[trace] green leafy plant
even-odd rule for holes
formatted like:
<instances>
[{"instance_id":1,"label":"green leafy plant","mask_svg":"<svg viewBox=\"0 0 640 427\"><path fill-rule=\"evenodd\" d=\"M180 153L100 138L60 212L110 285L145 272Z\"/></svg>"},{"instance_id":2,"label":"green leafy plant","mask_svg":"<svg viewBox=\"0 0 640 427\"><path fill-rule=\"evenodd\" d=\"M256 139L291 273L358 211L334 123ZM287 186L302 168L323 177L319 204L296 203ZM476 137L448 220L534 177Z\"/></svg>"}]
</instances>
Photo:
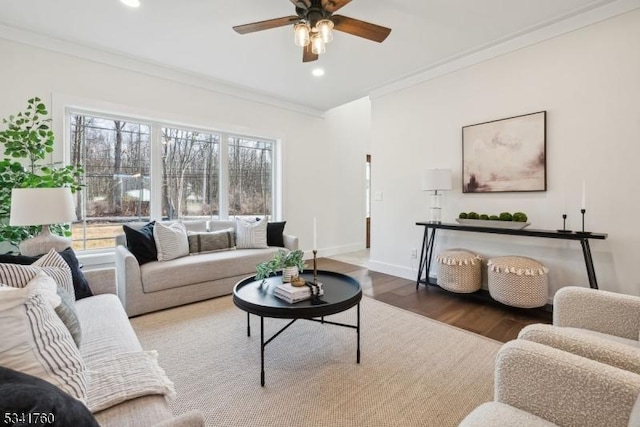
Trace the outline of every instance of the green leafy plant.
<instances>
[{"instance_id":1,"label":"green leafy plant","mask_svg":"<svg viewBox=\"0 0 640 427\"><path fill-rule=\"evenodd\" d=\"M286 250L280 250L274 255L273 259L259 264L256 267L257 274L256 275L256 280L263 280L271 276L276 274L278 270L287 267L297 267L299 271L304 270L305 264L303 259L304 255L304 252L300 250L284 251Z\"/></svg>"},{"instance_id":2,"label":"green leafy plant","mask_svg":"<svg viewBox=\"0 0 640 427\"><path fill-rule=\"evenodd\" d=\"M487 220L489 219L489 215L485 214L480 214L479 217L480 220Z\"/></svg>"},{"instance_id":3,"label":"green leafy plant","mask_svg":"<svg viewBox=\"0 0 640 427\"><path fill-rule=\"evenodd\" d=\"M21 241L33 236L40 230L41 226L15 227L8 225L10 212L11 198L11 189L16 188L45 188L70 187L72 192L80 190L82 186L80 180L84 169L74 165L58 167L51 165L43 164L48 153L53 153L54 136L50 126L51 120L48 116L47 108L40 98L36 97L28 100L26 110L2 120L7 129L0 131L0 143L4 148L4 159L0 161L0 241L7 241L16 247ZM51 227L52 232L67 236L72 235L68 225L56 225Z\"/></svg>"},{"instance_id":4,"label":"green leafy plant","mask_svg":"<svg viewBox=\"0 0 640 427\"><path fill-rule=\"evenodd\" d=\"M466 212L462 212L459 214L459 218L462 219L466 219L468 218L468 214Z\"/></svg>"}]
</instances>

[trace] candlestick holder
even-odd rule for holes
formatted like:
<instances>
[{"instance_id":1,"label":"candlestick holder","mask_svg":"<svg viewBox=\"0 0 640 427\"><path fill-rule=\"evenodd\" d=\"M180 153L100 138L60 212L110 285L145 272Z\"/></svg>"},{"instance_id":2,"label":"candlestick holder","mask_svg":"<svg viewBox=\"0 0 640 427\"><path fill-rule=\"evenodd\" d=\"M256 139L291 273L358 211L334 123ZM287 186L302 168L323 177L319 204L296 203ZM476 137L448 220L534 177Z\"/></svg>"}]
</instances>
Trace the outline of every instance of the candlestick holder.
<instances>
[{"instance_id":1,"label":"candlestick holder","mask_svg":"<svg viewBox=\"0 0 640 427\"><path fill-rule=\"evenodd\" d=\"M586 209L583 208L579 211L581 212L582 220L582 230L580 231L576 231L577 234L582 234L587 235L592 233L588 231L585 231L585 219Z\"/></svg>"},{"instance_id":2,"label":"candlestick holder","mask_svg":"<svg viewBox=\"0 0 640 427\"><path fill-rule=\"evenodd\" d=\"M563 228L561 229L555 230L561 233L570 233L573 231L571 230L566 229L566 224L567 214L562 214L563 222Z\"/></svg>"},{"instance_id":3,"label":"candlestick holder","mask_svg":"<svg viewBox=\"0 0 640 427\"><path fill-rule=\"evenodd\" d=\"M311 252L313 252L313 282L316 286L318 284L317 277L318 277L317 272L317 250L315 249Z\"/></svg>"}]
</instances>

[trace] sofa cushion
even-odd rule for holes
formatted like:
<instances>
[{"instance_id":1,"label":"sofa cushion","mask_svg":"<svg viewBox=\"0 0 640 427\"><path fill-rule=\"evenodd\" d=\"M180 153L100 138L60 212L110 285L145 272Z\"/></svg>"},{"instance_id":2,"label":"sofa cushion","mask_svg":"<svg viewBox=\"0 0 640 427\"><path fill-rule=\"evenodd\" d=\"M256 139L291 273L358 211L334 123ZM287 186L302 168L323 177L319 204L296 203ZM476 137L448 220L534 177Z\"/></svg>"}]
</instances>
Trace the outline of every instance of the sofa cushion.
<instances>
[{"instance_id":1,"label":"sofa cushion","mask_svg":"<svg viewBox=\"0 0 640 427\"><path fill-rule=\"evenodd\" d=\"M236 221L232 220L210 220L209 223L208 230L211 231L218 231L226 229L231 228L235 231L236 231Z\"/></svg>"},{"instance_id":2,"label":"sofa cushion","mask_svg":"<svg viewBox=\"0 0 640 427\"><path fill-rule=\"evenodd\" d=\"M267 218L263 218L257 221L249 221L242 219L236 219L236 244L238 249L250 249L267 248Z\"/></svg>"},{"instance_id":3,"label":"sofa cushion","mask_svg":"<svg viewBox=\"0 0 640 427\"><path fill-rule=\"evenodd\" d=\"M180 223L175 223L168 225L161 223L156 223L153 233L157 249L158 261L166 261L189 255L189 243L187 237L187 232L184 225Z\"/></svg>"},{"instance_id":4,"label":"sofa cushion","mask_svg":"<svg viewBox=\"0 0 640 427\"><path fill-rule=\"evenodd\" d=\"M27 285L27 287L34 286L44 288L49 287L56 290L56 292L59 297L52 305L56 313L69 331L77 347L80 347L81 341L81 329L75 308L75 304L73 299L70 294L56 284L53 278L43 272L39 272Z\"/></svg>"},{"instance_id":5,"label":"sofa cushion","mask_svg":"<svg viewBox=\"0 0 640 427\"><path fill-rule=\"evenodd\" d=\"M118 297L112 294L104 294L77 301L76 308L83 333L82 345L80 351L88 367L102 358L114 354L136 351L141 351L142 349Z\"/></svg>"},{"instance_id":6,"label":"sofa cushion","mask_svg":"<svg viewBox=\"0 0 640 427\"><path fill-rule=\"evenodd\" d=\"M35 376L54 384L75 398L84 401L86 397L86 382L83 359L69 332L55 312L53 299L57 298L55 286L52 282L38 282L22 288L0 287L0 358L3 366Z\"/></svg>"},{"instance_id":7,"label":"sofa cushion","mask_svg":"<svg viewBox=\"0 0 640 427\"><path fill-rule=\"evenodd\" d=\"M481 405L471 412L459 425L459 427L488 427L503 426L534 427L552 427L557 425L555 424L522 410L506 404L498 402L488 402Z\"/></svg>"},{"instance_id":8,"label":"sofa cushion","mask_svg":"<svg viewBox=\"0 0 640 427\"><path fill-rule=\"evenodd\" d=\"M235 232L231 227L229 229L211 232L200 232L196 233L188 231L189 253L194 254L234 249L236 245L235 240Z\"/></svg>"},{"instance_id":9,"label":"sofa cushion","mask_svg":"<svg viewBox=\"0 0 640 427\"><path fill-rule=\"evenodd\" d=\"M283 236L286 223L286 221L281 222L269 222L267 225L267 246L285 247Z\"/></svg>"},{"instance_id":10,"label":"sofa cushion","mask_svg":"<svg viewBox=\"0 0 640 427\"><path fill-rule=\"evenodd\" d=\"M123 229L126 236L126 243L128 250L136 257L140 266L148 262L157 260L157 250L153 231L155 224L155 220L139 228L132 225L123 224Z\"/></svg>"},{"instance_id":11,"label":"sofa cushion","mask_svg":"<svg viewBox=\"0 0 640 427\"><path fill-rule=\"evenodd\" d=\"M71 271L73 285L76 300L94 295L89 287L88 282L83 273L75 253L71 247L70 247L60 252L58 252L68 265ZM16 255L0 254L0 263L4 263L26 265L30 265L42 257L44 255L36 256L36 257L20 255Z\"/></svg>"},{"instance_id":12,"label":"sofa cushion","mask_svg":"<svg viewBox=\"0 0 640 427\"><path fill-rule=\"evenodd\" d=\"M221 279L238 276L255 274L257 264L271 259L278 249L273 247L265 249L247 249L200 254L164 262L153 262L141 266L142 286L145 293L153 292Z\"/></svg>"},{"instance_id":13,"label":"sofa cushion","mask_svg":"<svg viewBox=\"0 0 640 427\"><path fill-rule=\"evenodd\" d=\"M74 290L70 268L58 253L53 249L31 265L7 264L0 264L0 283L4 284L11 287L21 288L26 286L39 272L43 272L54 279L57 285L61 287L74 296Z\"/></svg>"},{"instance_id":14,"label":"sofa cushion","mask_svg":"<svg viewBox=\"0 0 640 427\"><path fill-rule=\"evenodd\" d=\"M77 426L98 427L98 423L86 406L54 385L39 378L4 367L0 367L0 411L3 415L5 424L12 419L6 415L28 413L33 416L37 413L44 414L40 417L36 416L37 421L30 423L14 423L18 425Z\"/></svg>"}]
</instances>

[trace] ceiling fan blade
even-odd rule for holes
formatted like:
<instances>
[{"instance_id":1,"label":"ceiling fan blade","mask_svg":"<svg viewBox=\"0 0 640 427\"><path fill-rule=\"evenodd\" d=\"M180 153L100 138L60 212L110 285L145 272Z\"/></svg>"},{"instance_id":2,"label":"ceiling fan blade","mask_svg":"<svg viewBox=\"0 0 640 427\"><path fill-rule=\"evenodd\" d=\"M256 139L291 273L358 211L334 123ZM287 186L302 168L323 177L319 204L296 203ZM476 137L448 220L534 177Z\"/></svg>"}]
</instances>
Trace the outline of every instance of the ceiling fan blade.
<instances>
[{"instance_id":1,"label":"ceiling fan blade","mask_svg":"<svg viewBox=\"0 0 640 427\"><path fill-rule=\"evenodd\" d=\"M240 34L244 34L275 28L292 24L299 21L300 17L294 15L285 17L273 19L247 24L235 26L233 28L236 32Z\"/></svg>"},{"instance_id":2,"label":"ceiling fan blade","mask_svg":"<svg viewBox=\"0 0 640 427\"><path fill-rule=\"evenodd\" d=\"M307 9L311 7L311 0L289 0L298 8Z\"/></svg>"},{"instance_id":3,"label":"ceiling fan blade","mask_svg":"<svg viewBox=\"0 0 640 427\"><path fill-rule=\"evenodd\" d=\"M334 29L340 31L381 43L385 40L390 33L391 29L374 24L340 15L332 15L331 19L334 23Z\"/></svg>"},{"instance_id":4,"label":"ceiling fan blade","mask_svg":"<svg viewBox=\"0 0 640 427\"><path fill-rule=\"evenodd\" d=\"M333 13L335 12L339 9L351 2L351 0L323 0L321 1L322 7L323 9L328 12Z\"/></svg>"},{"instance_id":5,"label":"ceiling fan blade","mask_svg":"<svg viewBox=\"0 0 640 427\"><path fill-rule=\"evenodd\" d=\"M303 62L305 63L314 61L318 59L318 54L313 53L311 49L311 44L310 44L305 47L303 47Z\"/></svg>"}]
</instances>

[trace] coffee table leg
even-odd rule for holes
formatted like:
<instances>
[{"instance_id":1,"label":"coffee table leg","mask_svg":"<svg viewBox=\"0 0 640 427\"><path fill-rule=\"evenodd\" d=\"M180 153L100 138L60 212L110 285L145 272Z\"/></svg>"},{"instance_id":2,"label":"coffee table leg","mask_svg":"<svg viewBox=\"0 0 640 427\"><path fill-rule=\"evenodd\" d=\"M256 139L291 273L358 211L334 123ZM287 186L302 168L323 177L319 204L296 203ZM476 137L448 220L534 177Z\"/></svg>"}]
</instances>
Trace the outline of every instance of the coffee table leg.
<instances>
[{"instance_id":1,"label":"coffee table leg","mask_svg":"<svg viewBox=\"0 0 640 427\"><path fill-rule=\"evenodd\" d=\"M357 357L357 362L359 365L360 361L360 303L358 303L357 306Z\"/></svg>"},{"instance_id":2,"label":"coffee table leg","mask_svg":"<svg viewBox=\"0 0 640 427\"><path fill-rule=\"evenodd\" d=\"M247 312L247 336L249 337L251 336L250 325L250 314L251 313Z\"/></svg>"},{"instance_id":3,"label":"coffee table leg","mask_svg":"<svg viewBox=\"0 0 640 427\"><path fill-rule=\"evenodd\" d=\"M264 359L264 350L265 346L264 341L264 317L260 316L261 332L261 386L263 386L264 388L265 382Z\"/></svg>"}]
</instances>

